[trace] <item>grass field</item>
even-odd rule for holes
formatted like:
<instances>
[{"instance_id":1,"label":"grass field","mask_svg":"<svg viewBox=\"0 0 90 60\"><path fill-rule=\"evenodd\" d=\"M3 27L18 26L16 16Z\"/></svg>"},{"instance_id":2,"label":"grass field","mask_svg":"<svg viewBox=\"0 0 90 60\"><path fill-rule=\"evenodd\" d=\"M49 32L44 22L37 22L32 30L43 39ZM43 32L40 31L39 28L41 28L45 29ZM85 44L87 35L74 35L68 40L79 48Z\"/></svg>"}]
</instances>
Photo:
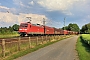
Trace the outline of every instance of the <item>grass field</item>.
<instances>
[{"instance_id":1,"label":"grass field","mask_svg":"<svg viewBox=\"0 0 90 60\"><path fill-rule=\"evenodd\" d=\"M78 51L79 59L82 60L90 60L90 45L85 42L87 39L87 41L90 40L90 34L85 34L81 35L78 39L77 43L77 47L76 50ZM82 37L83 37L83 38L82 39ZM84 42L84 40L85 40L85 41Z\"/></svg>"},{"instance_id":2,"label":"grass field","mask_svg":"<svg viewBox=\"0 0 90 60\"><path fill-rule=\"evenodd\" d=\"M90 34L84 34L80 35L83 37L83 40L87 40L90 41Z\"/></svg>"},{"instance_id":3,"label":"grass field","mask_svg":"<svg viewBox=\"0 0 90 60\"><path fill-rule=\"evenodd\" d=\"M20 36L19 35L17 32L13 32L12 34L0 34L0 38L8 38Z\"/></svg>"}]
</instances>

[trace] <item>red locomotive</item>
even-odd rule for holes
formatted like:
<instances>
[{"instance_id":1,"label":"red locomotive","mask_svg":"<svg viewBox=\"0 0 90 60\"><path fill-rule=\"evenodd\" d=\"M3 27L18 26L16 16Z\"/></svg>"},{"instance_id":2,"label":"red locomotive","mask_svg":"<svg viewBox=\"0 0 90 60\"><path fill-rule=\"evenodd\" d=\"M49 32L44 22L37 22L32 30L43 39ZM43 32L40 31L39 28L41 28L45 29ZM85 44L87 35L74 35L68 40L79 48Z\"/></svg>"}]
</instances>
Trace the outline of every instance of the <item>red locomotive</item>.
<instances>
[{"instance_id":1,"label":"red locomotive","mask_svg":"<svg viewBox=\"0 0 90 60\"><path fill-rule=\"evenodd\" d=\"M25 36L26 34L28 35L32 34L30 35L37 34L44 34L44 27L41 25L37 25L37 26L34 24L32 24L29 22L25 23L21 23L19 29L19 34L20 32L21 36Z\"/></svg>"},{"instance_id":2,"label":"red locomotive","mask_svg":"<svg viewBox=\"0 0 90 60\"><path fill-rule=\"evenodd\" d=\"M64 35L72 34L76 34L74 33L78 34L75 32L64 30L59 29L47 26L39 25L32 24L29 22L26 23L21 23L19 28L19 32L21 36L30 35L51 35L56 34L63 35L66 34Z\"/></svg>"}]
</instances>

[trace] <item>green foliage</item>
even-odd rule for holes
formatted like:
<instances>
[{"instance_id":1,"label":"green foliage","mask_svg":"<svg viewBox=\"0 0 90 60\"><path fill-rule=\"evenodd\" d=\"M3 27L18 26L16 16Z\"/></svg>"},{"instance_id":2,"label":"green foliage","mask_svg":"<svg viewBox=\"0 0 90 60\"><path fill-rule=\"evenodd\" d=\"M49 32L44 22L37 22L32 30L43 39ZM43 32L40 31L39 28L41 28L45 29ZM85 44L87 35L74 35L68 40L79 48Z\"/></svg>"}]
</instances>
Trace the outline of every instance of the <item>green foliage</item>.
<instances>
[{"instance_id":1,"label":"green foliage","mask_svg":"<svg viewBox=\"0 0 90 60\"><path fill-rule=\"evenodd\" d=\"M68 26L66 26L61 29L65 30L68 30Z\"/></svg>"},{"instance_id":2,"label":"green foliage","mask_svg":"<svg viewBox=\"0 0 90 60\"><path fill-rule=\"evenodd\" d=\"M72 24L71 22L69 25L62 28L64 30L65 29L66 30L79 32L79 30L80 30L78 25L76 24Z\"/></svg>"},{"instance_id":3,"label":"green foliage","mask_svg":"<svg viewBox=\"0 0 90 60\"><path fill-rule=\"evenodd\" d=\"M90 33L90 23L86 24L83 26L82 27L81 32L84 33Z\"/></svg>"},{"instance_id":4,"label":"green foliage","mask_svg":"<svg viewBox=\"0 0 90 60\"><path fill-rule=\"evenodd\" d=\"M15 24L12 26L12 28L14 31L18 31L19 27L19 25Z\"/></svg>"},{"instance_id":5,"label":"green foliage","mask_svg":"<svg viewBox=\"0 0 90 60\"><path fill-rule=\"evenodd\" d=\"M1 27L0 30L0 35L11 34L13 34L14 31L18 31L19 25L15 24L13 26L5 27Z\"/></svg>"},{"instance_id":6,"label":"green foliage","mask_svg":"<svg viewBox=\"0 0 90 60\"><path fill-rule=\"evenodd\" d=\"M90 45L90 34L82 34L81 37L84 42L89 45Z\"/></svg>"},{"instance_id":7,"label":"green foliage","mask_svg":"<svg viewBox=\"0 0 90 60\"><path fill-rule=\"evenodd\" d=\"M68 26L68 30L73 31L79 32L79 30L80 30L78 25L76 24L72 24L71 22Z\"/></svg>"}]
</instances>

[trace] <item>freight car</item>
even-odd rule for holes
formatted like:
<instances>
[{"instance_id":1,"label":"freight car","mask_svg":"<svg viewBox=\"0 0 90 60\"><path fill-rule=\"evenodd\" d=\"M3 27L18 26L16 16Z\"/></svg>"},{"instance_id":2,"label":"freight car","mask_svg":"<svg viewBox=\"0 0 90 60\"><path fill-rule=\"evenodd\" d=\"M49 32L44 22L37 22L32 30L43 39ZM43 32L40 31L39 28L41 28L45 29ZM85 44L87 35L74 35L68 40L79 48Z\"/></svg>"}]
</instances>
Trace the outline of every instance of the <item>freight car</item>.
<instances>
[{"instance_id":1,"label":"freight car","mask_svg":"<svg viewBox=\"0 0 90 60\"><path fill-rule=\"evenodd\" d=\"M46 26L45 27L44 31L45 29L45 33L43 34L47 35L51 35L54 34L54 28Z\"/></svg>"},{"instance_id":2,"label":"freight car","mask_svg":"<svg viewBox=\"0 0 90 60\"><path fill-rule=\"evenodd\" d=\"M68 31L66 30L65 30L54 28L54 34L57 35L68 35Z\"/></svg>"},{"instance_id":3,"label":"freight car","mask_svg":"<svg viewBox=\"0 0 90 60\"><path fill-rule=\"evenodd\" d=\"M56 35L57 34L61 34L61 29L54 28L54 34Z\"/></svg>"},{"instance_id":4,"label":"freight car","mask_svg":"<svg viewBox=\"0 0 90 60\"><path fill-rule=\"evenodd\" d=\"M19 28L19 32L21 36L30 35L52 35L54 34L57 35L55 34L62 35L74 34L74 32L73 31L69 31L55 28L47 26L39 25L32 24L29 22L25 23L21 23Z\"/></svg>"}]
</instances>

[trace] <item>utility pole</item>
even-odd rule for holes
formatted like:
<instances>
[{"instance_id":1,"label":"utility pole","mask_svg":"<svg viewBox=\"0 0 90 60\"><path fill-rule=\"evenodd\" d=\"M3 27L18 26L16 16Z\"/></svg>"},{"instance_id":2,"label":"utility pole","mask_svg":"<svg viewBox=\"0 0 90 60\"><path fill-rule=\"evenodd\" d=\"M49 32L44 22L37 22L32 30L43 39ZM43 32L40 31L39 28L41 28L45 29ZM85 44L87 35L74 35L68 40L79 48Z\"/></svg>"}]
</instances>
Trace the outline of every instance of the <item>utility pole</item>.
<instances>
[{"instance_id":1,"label":"utility pole","mask_svg":"<svg viewBox=\"0 0 90 60\"><path fill-rule=\"evenodd\" d=\"M45 33L45 21L46 23L45 18L43 18L43 22L44 30L44 35Z\"/></svg>"},{"instance_id":2,"label":"utility pole","mask_svg":"<svg viewBox=\"0 0 90 60\"><path fill-rule=\"evenodd\" d=\"M43 24L45 27L45 22L46 22L44 17L43 20Z\"/></svg>"},{"instance_id":3,"label":"utility pole","mask_svg":"<svg viewBox=\"0 0 90 60\"><path fill-rule=\"evenodd\" d=\"M80 28L79 30L79 36L80 34Z\"/></svg>"},{"instance_id":4,"label":"utility pole","mask_svg":"<svg viewBox=\"0 0 90 60\"><path fill-rule=\"evenodd\" d=\"M64 31L65 29L65 22L66 16L64 19Z\"/></svg>"},{"instance_id":5,"label":"utility pole","mask_svg":"<svg viewBox=\"0 0 90 60\"><path fill-rule=\"evenodd\" d=\"M65 29L65 21L66 17L64 17L64 31ZM64 34L65 36L65 33Z\"/></svg>"},{"instance_id":6,"label":"utility pole","mask_svg":"<svg viewBox=\"0 0 90 60\"><path fill-rule=\"evenodd\" d=\"M28 18L30 23L31 23L31 17L25 17Z\"/></svg>"}]
</instances>

